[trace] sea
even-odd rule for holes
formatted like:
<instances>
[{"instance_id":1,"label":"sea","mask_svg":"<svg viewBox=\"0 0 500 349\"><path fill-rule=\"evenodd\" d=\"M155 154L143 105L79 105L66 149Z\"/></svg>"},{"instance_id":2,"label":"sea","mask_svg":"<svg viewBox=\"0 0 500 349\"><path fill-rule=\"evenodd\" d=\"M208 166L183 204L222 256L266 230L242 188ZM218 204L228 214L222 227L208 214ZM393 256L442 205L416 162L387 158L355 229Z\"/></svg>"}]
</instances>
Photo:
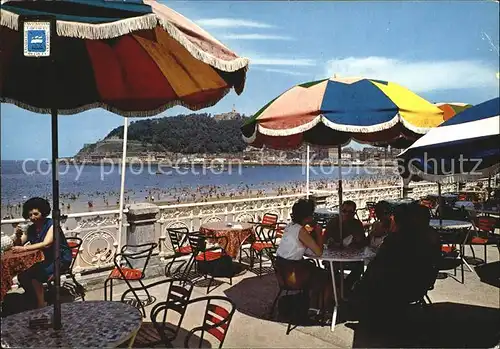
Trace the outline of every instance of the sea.
<instances>
[{"instance_id":1,"label":"sea","mask_svg":"<svg viewBox=\"0 0 500 349\"><path fill-rule=\"evenodd\" d=\"M242 188L275 192L279 188L306 182L306 166L252 166L234 165L223 167L182 166L177 168L167 168L153 164L149 165L129 164L126 168L125 188L130 197L144 200L144 193L159 191L164 193L185 191L207 188L221 188L227 192L236 191ZM121 169L119 164L89 165L60 164L59 169L60 192L62 197L77 196L79 201L85 201L97 196L109 196L114 197L119 193L121 178ZM33 196L51 197L52 185L51 164L45 161L1 161L1 202L2 206L20 203ZM389 175L394 177L394 168L353 167L342 168L342 176L346 181L383 178ZM338 168L334 166L312 166L309 171L311 182L335 182L338 178Z\"/></svg>"}]
</instances>

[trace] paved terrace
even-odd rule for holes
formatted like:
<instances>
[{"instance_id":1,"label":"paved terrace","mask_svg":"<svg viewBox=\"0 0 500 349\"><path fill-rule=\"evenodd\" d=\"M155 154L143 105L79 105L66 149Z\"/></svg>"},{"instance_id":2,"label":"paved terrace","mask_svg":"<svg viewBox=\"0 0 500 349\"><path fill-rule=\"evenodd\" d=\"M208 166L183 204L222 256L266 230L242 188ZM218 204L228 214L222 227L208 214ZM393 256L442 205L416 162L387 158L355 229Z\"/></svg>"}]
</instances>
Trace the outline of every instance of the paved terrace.
<instances>
[{"instance_id":1,"label":"paved terrace","mask_svg":"<svg viewBox=\"0 0 500 349\"><path fill-rule=\"evenodd\" d=\"M332 333L329 326L299 326L286 335L286 323L270 320L268 314L273 300L279 289L273 273L258 277L250 270L233 279L233 287L219 278L223 283L210 293L210 295L224 295L232 299L238 306L224 344L225 348L342 348L353 347L357 348L372 347L458 347L491 348L499 344L500 338L500 262L497 247L488 246L488 265L475 268L475 272L470 272L465 267L465 281L464 285L451 277L436 280L435 289L428 293L434 304L423 311L416 309L405 318L395 318L393 322L382 324L381 329L369 328L356 322L343 320L340 312L340 322ZM200 323L204 309L200 307L189 308L182 327L188 331ZM87 294L86 300L103 300L103 289L95 289ZM192 298L206 296L206 288L201 285L194 288ZM117 285L114 289L114 300L118 300L125 289L124 285ZM173 346L182 347L185 331L179 334L180 339ZM163 293L160 289L153 289L152 294L161 300ZM483 252L481 248L476 247L476 256L481 257ZM205 345L216 347L218 342L212 342ZM159 280L150 278L147 283Z\"/></svg>"},{"instance_id":2,"label":"paved terrace","mask_svg":"<svg viewBox=\"0 0 500 349\"><path fill-rule=\"evenodd\" d=\"M248 269L233 279L233 286L229 286L227 279L218 279L221 283L209 295L223 295L232 299L236 304L237 308L224 344L224 348L318 348L415 347L456 348L460 347L491 348L500 345L500 262L497 247L488 246L488 264L476 267L474 273L465 269L465 283L462 284L451 277L436 280L435 289L428 292L433 304L424 310L415 308L406 316L394 318L375 329L353 321L347 321L344 313L340 312L339 320L334 332L330 332L330 326L313 325L296 327L286 336L286 323L269 318L268 314L273 300L277 293L278 286L273 273L260 277ZM184 336L191 328L200 325L204 311L204 304L189 306L178 340L174 342L174 347L183 347ZM93 290L87 291L86 300L103 300L103 289L99 285L87 285ZM191 298L206 296L206 282L202 281L199 285L195 286ZM113 300L119 300L126 287L126 284L115 284ZM166 290L156 287L151 289L151 294L160 302ZM208 335L203 347L218 347L218 343ZM6 296L16 303L17 291ZM481 257L483 253L482 248L476 247L476 256ZM146 284L160 280L160 278L146 279ZM145 318L144 323L150 323L149 318Z\"/></svg>"}]
</instances>

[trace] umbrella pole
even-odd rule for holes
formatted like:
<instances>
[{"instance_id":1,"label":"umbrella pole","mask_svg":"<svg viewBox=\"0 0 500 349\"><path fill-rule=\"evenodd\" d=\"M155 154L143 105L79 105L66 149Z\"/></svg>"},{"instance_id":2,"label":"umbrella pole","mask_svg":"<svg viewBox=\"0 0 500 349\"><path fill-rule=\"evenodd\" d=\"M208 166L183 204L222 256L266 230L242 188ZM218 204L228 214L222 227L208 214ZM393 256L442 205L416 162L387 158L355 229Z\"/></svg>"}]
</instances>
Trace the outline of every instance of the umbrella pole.
<instances>
[{"instance_id":1,"label":"umbrella pole","mask_svg":"<svg viewBox=\"0 0 500 349\"><path fill-rule=\"evenodd\" d=\"M491 189L490 191L491 185L491 176L492 175L488 176L488 181L487 196L487 200L490 200L490 195Z\"/></svg>"},{"instance_id":2,"label":"umbrella pole","mask_svg":"<svg viewBox=\"0 0 500 349\"><path fill-rule=\"evenodd\" d=\"M122 242L123 222L124 193L125 186L126 168L127 147L128 133L128 129L129 121L127 117L125 117L124 120L123 148L122 151L121 174L120 197L119 206L120 204L119 211L119 223L118 242L118 246L119 250L122 247L121 242Z\"/></svg>"},{"instance_id":3,"label":"umbrella pole","mask_svg":"<svg viewBox=\"0 0 500 349\"><path fill-rule=\"evenodd\" d=\"M438 201L439 221L439 225L442 226L442 214L443 210L442 209L443 203L441 189L441 185L442 184L438 183Z\"/></svg>"},{"instance_id":4,"label":"umbrella pole","mask_svg":"<svg viewBox=\"0 0 500 349\"><path fill-rule=\"evenodd\" d=\"M58 145L58 116L57 109L51 109L51 123L52 145L52 192L53 200L52 215L53 225L54 243L53 245L55 258L54 273L55 296L54 307L53 328L58 331L61 327L61 312L60 289L60 250L61 242L60 219L59 190Z\"/></svg>"},{"instance_id":5,"label":"umbrella pole","mask_svg":"<svg viewBox=\"0 0 500 349\"><path fill-rule=\"evenodd\" d=\"M342 147L340 144L338 147L338 187L339 207L339 226L340 238L341 246L343 246L342 239L342 217L341 212L342 200L342 170L341 153Z\"/></svg>"},{"instance_id":6,"label":"umbrella pole","mask_svg":"<svg viewBox=\"0 0 500 349\"><path fill-rule=\"evenodd\" d=\"M306 198L309 199L310 185L310 147L311 146L307 145L306 156Z\"/></svg>"}]
</instances>

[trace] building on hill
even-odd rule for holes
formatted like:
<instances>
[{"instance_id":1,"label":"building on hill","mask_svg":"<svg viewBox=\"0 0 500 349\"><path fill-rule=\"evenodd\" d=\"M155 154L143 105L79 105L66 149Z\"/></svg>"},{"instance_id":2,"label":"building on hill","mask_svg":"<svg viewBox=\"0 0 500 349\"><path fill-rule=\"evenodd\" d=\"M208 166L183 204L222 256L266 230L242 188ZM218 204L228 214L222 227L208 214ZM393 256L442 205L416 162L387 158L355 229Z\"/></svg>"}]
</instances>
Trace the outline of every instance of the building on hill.
<instances>
[{"instance_id":1,"label":"building on hill","mask_svg":"<svg viewBox=\"0 0 500 349\"><path fill-rule=\"evenodd\" d=\"M234 104L231 112L218 114L214 115L214 119L217 121L228 120L242 120L243 118L243 116L236 111L235 106Z\"/></svg>"}]
</instances>

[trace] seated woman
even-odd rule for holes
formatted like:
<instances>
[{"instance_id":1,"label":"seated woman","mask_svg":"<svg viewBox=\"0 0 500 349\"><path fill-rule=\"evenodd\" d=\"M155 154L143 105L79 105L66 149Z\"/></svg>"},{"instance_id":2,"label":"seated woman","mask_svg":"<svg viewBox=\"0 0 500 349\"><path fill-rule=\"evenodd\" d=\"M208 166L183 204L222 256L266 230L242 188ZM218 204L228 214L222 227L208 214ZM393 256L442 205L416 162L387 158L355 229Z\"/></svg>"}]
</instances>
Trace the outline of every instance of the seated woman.
<instances>
[{"instance_id":1,"label":"seated woman","mask_svg":"<svg viewBox=\"0 0 500 349\"><path fill-rule=\"evenodd\" d=\"M36 307L40 308L45 306L43 283L47 282L54 273L55 255L53 245L54 239L53 224L52 219L47 217L51 211L50 204L45 199L36 197L26 201L23 206L23 217L30 220L33 224L28 229L25 236L19 225L16 229L13 252L22 252L36 250L41 250L44 256L44 260L35 264L31 267L18 275L19 282L24 289L27 297L30 301L36 302ZM60 229L58 230L61 235L60 255L61 267L61 273L69 268L72 258L71 252L64 235Z\"/></svg>"},{"instance_id":2,"label":"seated woman","mask_svg":"<svg viewBox=\"0 0 500 349\"><path fill-rule=\"evenodd\" d=\"M329 310L333 306L332 295L332 286L328 271L315 266L315 264L308 261L303 258L307 248L311 250L314 255L321 256L323 252L323 238L320 226L312 228L307 224L312 222L315 206L313 201L301 199L292 206L292 223L285 227L283 237L277 250L276 267L278 272L286 286L298 289L308 289L311 293L311 308L320 308L319 303L321 295L323 295L323 305Z\"/></svg>"},{"instance_id":3,"label":"seated woman","mask_svg":"<svg viewBox=\"0 0 500 349\"><path fill-rule=\"evenodd\" d=\"M390 211L390 204L385 201L381 201L376 204L375 208L375 212L377 219L377 221L373 223L369 235L369 244L371 248L377 249L379 248L388 234L396 231L396 226L393 218Z\"/></svg>"}]
</instances>

